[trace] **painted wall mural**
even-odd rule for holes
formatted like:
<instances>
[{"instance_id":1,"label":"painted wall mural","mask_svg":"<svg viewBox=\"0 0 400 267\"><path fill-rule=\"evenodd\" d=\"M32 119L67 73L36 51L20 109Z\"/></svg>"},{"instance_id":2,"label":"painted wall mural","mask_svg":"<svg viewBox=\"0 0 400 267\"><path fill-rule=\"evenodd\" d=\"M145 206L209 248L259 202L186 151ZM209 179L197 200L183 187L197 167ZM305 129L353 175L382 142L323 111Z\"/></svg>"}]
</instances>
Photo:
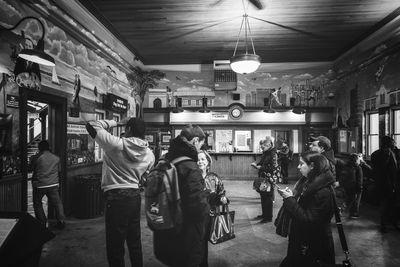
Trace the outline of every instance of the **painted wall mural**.
<instances>
[{"instance_id":1,"label":"painted wall mural","mask_svg":"<svg viewBox=\"0 0 400 267\"><path fill-rule=\"evenodd\" d=\"M116 94L126 98L131 92L125 73L102 57L95 51L89 49L69 36L64 30L41 18L46 29L45 42L45 51L55 58L56 62L56 66L54 70L51 67L41 66L42 71L49 73L52 79L50 86L55 87L59 80L73 82L71 83L60 83L64 91L66 91L71 94L71 101L74 92L73 83L75 79L75 75L79 74L82 85L86 89L81 91L81 96L94 101L96 97L95 93L101 94L110 93ZM20 19L28 15L41 17L18 1L4 0L0 0L0 25L6 28L11 28ZM32 44L36 45L37 40L41 37L42 31L37 21L33 20L27 20L20 25L14 32L14 39L18 38L22 31ZM12 57L10 59L11 47L16 40L8 40L7 43L2 42L0 49L0 65L10 71L14 68L14 64ZM52 6L46 1L41 1L41 4L50 8Z\"/></svg>"},{"instance_id":2,"label":"painted wall mural","mask_svg":"<svg viewBox=\"0 0 400 267\"><path fill-rule=\"evenodd\" d=\"M349 103L351 91L356 87L358 90L358 98L363 104L363 110L372 110L380 107L392 105L399 105L400 101L397 97L397 93L400 89L400 55L399 51L400 39L398 36L389 37L377 45L361 54L353 54L336 64L335 68L338 75L338 81L341 85L341 90L337 90L337 104L341 111L344 122L350 117L352 105Z\"/></svg>"},{"instance_id":3,"label":"painted wall mural","mask_svg":"<svg viewBox=\"0 0 400 267\"><path fill-rule=\"evenodd\" d=\"M173 96L184 97L188 97L193 100L198 101L204 96L211 98L213 106L228 106L234 102L238 102L246 106L253 106L262 107L264 104L264 97L270 97L274 102L273 106L289 106L291 97L296 98L296 105L302 105L319 107L326 106L334 106L333 96L340 85L333 70L328 67L324 68L312 68L297 70L293 70L274 72L258 72L246 75L238 75L237 88L235 91L222 91L214 90L214 75L212 67L207 68L202 66L201 72L189 72L165 71L166 77L160 81L158 87L167 89L166 92L171 91ZM240 101L234 101L228 92L240 94ZM152 107L151 100L154 98L150 97L146 107Z\"/></svg>"}]
</instances>

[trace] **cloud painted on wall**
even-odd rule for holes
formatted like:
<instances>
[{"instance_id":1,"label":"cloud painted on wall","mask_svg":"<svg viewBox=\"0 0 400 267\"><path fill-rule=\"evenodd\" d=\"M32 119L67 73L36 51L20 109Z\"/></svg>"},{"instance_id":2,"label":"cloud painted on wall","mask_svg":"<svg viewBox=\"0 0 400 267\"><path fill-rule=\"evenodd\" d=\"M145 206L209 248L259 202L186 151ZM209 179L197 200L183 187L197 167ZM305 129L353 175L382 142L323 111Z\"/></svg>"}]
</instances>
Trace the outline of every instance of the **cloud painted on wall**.
<instances>
[{"instance_id":1,"label":"cloud painted on wall","mask_svg":"<svg viewBox=\"0 0 400 267\"><path fill-rule=\"evenodd\" d=\"M8 3L2 0L0 0L0 16L10 27L14 25L15 21L16 21L22 18L23 16L18 10Z\"/></svg>"},{"instance_id":2,"label":"cloud painted on wall","mask_svg":"<svg viewBox=\"0 0 400 267\"><path fill-rule=\"evenodd\" d=\"M303 74L297 75L292 78L296 79L305 80L309 80L313 78L313 75L309 74L310 73L307 73Z\"/></svg>"}]
</instances>

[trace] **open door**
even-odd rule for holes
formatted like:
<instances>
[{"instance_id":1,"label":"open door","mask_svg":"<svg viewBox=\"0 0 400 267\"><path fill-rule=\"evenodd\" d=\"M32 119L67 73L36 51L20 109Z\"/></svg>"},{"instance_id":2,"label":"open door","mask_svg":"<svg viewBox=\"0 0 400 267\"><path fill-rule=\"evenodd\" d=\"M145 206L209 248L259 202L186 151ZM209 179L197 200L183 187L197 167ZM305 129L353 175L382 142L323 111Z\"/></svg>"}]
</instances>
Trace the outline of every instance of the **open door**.
<instances>
[{"instance_id":1,"label":"open door","mask_svg":"<svg viewBox=\"0 0 400 267\"><path fill-rule=\"evenodd\" d=\"M60 157L61 168L60 193L64 203L67 188L66 177L66 155L67 103L67 99L62 97L26 88L20 88L20 128L21 168L22 178L21 191L21 205L22 211L28 211L28 166L29 156L33 153L28 151L28 146L35 138L40 139L46 139L50 142L51 151ZM35 124L35 117L27 115L33 113L36 105L37 115L40 126L40 134L35 134L33 128Z\"/></svg>"}]
</instances>

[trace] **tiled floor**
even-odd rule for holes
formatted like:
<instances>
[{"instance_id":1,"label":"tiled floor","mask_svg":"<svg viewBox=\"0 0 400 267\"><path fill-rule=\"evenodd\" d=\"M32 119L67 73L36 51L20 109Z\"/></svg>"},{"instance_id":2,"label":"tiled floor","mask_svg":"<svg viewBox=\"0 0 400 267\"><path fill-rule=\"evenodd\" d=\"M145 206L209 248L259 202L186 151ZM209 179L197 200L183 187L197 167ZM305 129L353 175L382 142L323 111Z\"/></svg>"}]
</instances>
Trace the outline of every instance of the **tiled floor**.
<instances>
[{"instance_id":1,"label":"tiled floor","mask_svg":"<svg viewBox=\"0 0 400 267\"><path fill-rule=\"evenodd\" d=\"M231 209L236 211L235 224L236 238L221 244L215 245L209 244L209 265L218 267L237 266L249 266L253 267L262 266L268 266L273 267L277 266L286 254L287 240L275 234L275 228L272 223L262 224L253 218L260 213L260 203L259 196L253 189L250 181L225 181L225 187L231 202ZM73 266L78 267L102 267L108 266L105 251L104 217L82 220L71 218L67 221L67 228L62 231L55 231L56 237L45 245L42 254L40 267L68 267ZM351 255L358 267L374 266L381 267L400 267L400 233L393 230L385 234L378 233L378 214L377 207L363 204L361 210L361 218L357 220L344 219L344 226L348 241ZM145 266L158 267L163 265L156 260L152 251L152 232L147 228L144 215L142 217L142 238ZM343 255L334 223L333 224L337 261L343 260ZM274 204L275 216L282 203L281 199L278 195ZM126 255L126 262L129 267L129 261Z\"/></svg>"}]
</instances>

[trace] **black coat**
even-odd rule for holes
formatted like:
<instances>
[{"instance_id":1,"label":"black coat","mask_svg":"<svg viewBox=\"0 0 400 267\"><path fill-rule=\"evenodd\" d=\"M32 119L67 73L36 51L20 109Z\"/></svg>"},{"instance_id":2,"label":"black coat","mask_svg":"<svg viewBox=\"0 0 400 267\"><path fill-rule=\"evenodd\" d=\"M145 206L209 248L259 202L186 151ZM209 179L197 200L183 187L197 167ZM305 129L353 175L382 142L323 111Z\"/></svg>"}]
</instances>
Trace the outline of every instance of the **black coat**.
<instances>
[{"instance_id":1,"label":"black coat","mask_svg":"<svg viewBox=\"0 0 400 267\"><path fill-rule=\"evenodd\" d=\"M363 184L363 171L361 165L357 165L349 162L344 167L341 173L341 177L340 184L342 185L346 192L351 193L358 193L362 192Z\"/></svg>"},{"instance_id":2,"label":"black coat","mask_svg":"<svg viewBox=\"0 0 400 267\"><path fill-rule=\"evenodd\" d=\"M201 222L208 218L209 211L208 196L208 192L206 189L205 182L202 173L197 164L198 158L198 153L195 147L179 136L171 141L167 157L170 161L181 156L186 156L194 160L187 160L177 164L176 166L178 174L179 186L182 205L183 219L184 221Z\"/></svg>"},{"instance_id":3,"label":"black coat","mask_svg":"<svg viewBox=\"0 0 400 267\"><path fill-rule=\"evenodd\" d=\"M192 159L180 162L175 165L177 169L183 219L183 225L179 232L173 230L157 231L154 232L154 252L156 256L160 261L169 266L179 266L191 267L197 266L202 262L203 258L206 240L204 240L206 227L208 220L210 207L208 201L208 192L205 187L205 183L201 172L197 165L198 155L196 148L184 139L179 136L170 142L170 147L166 157L169 161L182 156L186 156Z\"/></svg>"},{"instance_id":4,"label":"black coat","mask_svg":"<svg viewBox=\"0 0 400 267\"><path fill-rule=\"evenodd\" d=\"M373 177L375 181L379 191L381 197L383 197L392 194L395 189L395 186L397 178L397 165L394 153L390 149L386 148L382 148L375 151L371 154L371 165L373 169Z\"/></svg>"},{"instance_id":5,"label":"black coat","mask_svg":"<svg viewBox=\"0 0 400 267\"><path fill-rule=\"evenodd\" d=\"M283 206L291 217L292 221L290 228L287 256L284 260L281 265L286 267L295 266L314 266L306 262L311 259L314 261L319 260L325 263L334 263L335 259L333 238L331 228L331 220L334 213L333 197L333 193L330 187L335 181L331 173L329 172L315 177L315 179L308 181L303 177L303 188L300 188L300 195L298 201L293 197L289 197L284 200Z\"/></svg>"}]
</instances>

